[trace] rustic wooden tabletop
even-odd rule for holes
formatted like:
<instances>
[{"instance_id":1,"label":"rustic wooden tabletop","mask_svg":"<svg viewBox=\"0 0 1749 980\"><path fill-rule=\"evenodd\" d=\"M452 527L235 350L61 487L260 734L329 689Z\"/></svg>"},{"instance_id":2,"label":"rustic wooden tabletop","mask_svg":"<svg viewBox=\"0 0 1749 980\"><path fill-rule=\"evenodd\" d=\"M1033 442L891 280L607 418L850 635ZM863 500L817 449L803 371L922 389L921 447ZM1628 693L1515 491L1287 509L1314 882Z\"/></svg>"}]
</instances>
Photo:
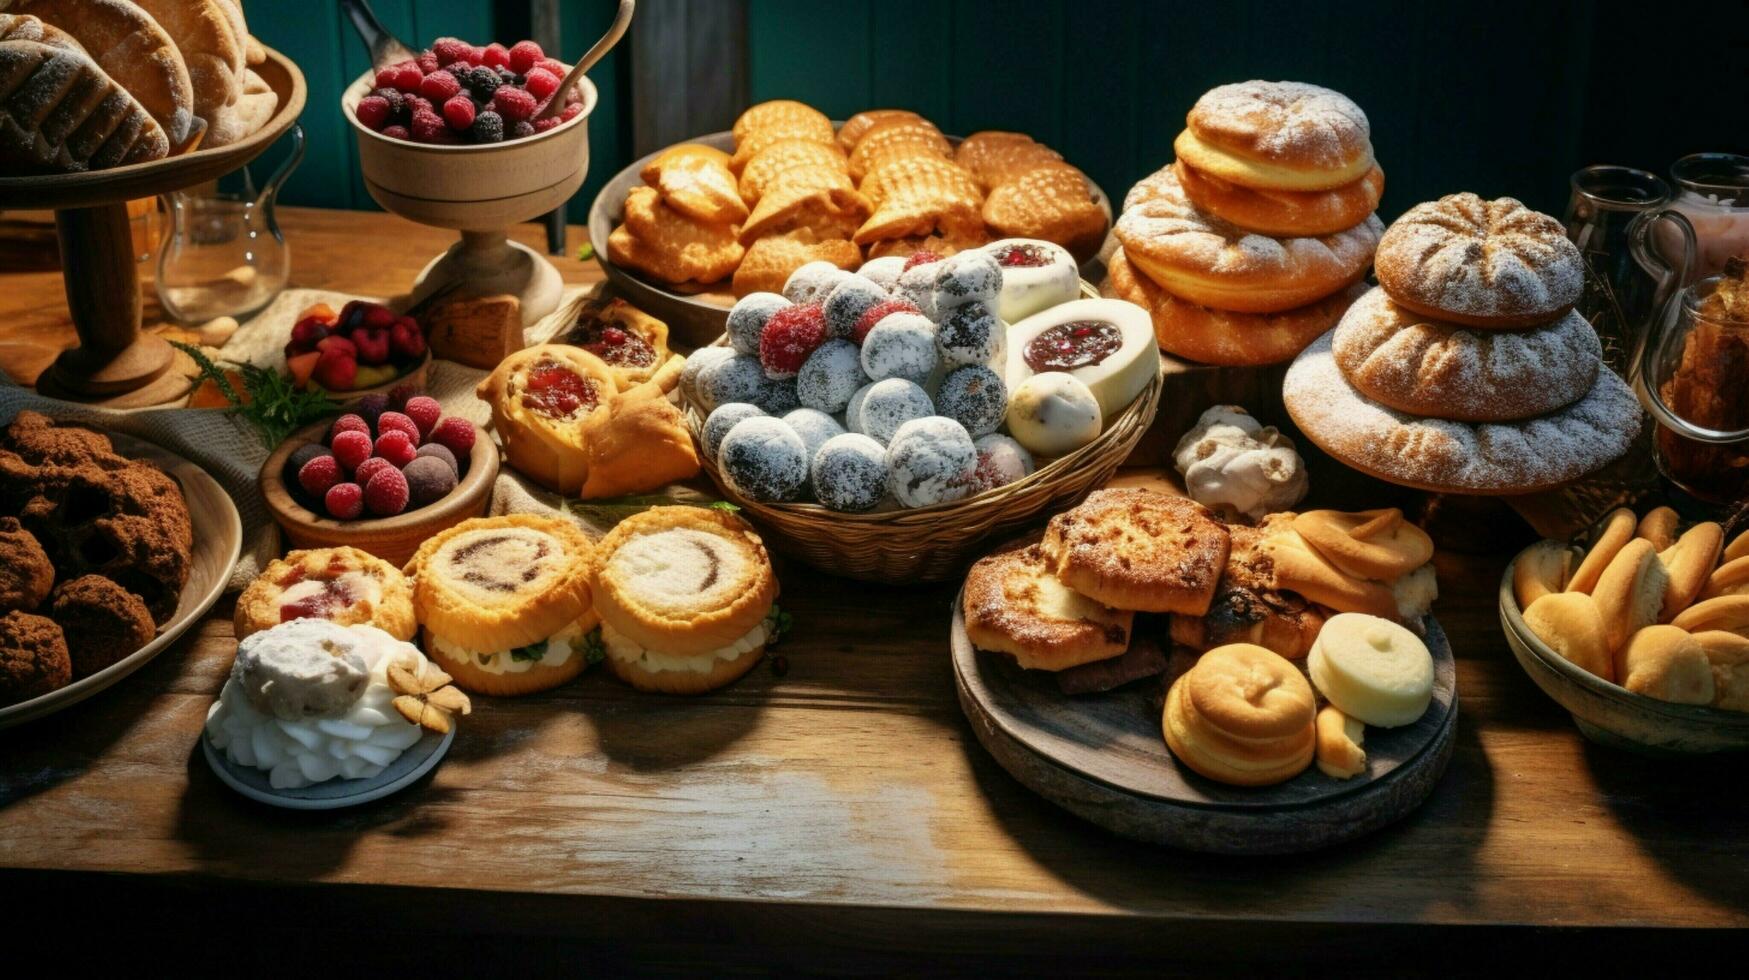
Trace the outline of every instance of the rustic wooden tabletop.
<instances>
[{"instance_id":1,"label":"rustic wooden tabletop","mask_svg":"<svg viewBox=\"0 0 1749 980\"><path fill-rule=\"evenodd\" d=\"M155 942L192 953L225 936L266 962L278 954L250 937L320 929L403 964L413 946L375 944L384 932L457 957L508 955L480 937L508 937L526 955L592 950L590 963L705 964L716 970L772 961L811 970L944 968L967 959L1084 972L1160 956L1230 966L1238 956L1298 962L1358 961L1386 973L1490 958L1503 940L1599 955L1732 944L1749 920L1749 767L1742 758L1670 762L1593 747L1516 666L1501 636L1493 598L1507 555L1440 554L1438 615L1456 651L1461 702L1457 753L1427 805L1396 826L1340 850L1288 858L1216 859L1130 843L1085 824L1021 789L977 744L957 707L947 647L952 586L880 589L781 564L782 601L796 625L773 659L730 689L692 701L641 696L597 671L548 695L478 701L447 760L424 783L372 806L325 815L279 812L248 802L222 786L199 759L196 739L234 653L228 600L156 662L103 695L49 719L0 734L0 882L19 911L12 934L66 925L63 915L122 917ZM387 295L403 287L446 236L390 216L284 209L296 284ZM4 367L19 377L36 353L70 342L57 272L0 274ZM593 262L558 261L570 281L597 279Z\"/></svg>"}]
</instances>

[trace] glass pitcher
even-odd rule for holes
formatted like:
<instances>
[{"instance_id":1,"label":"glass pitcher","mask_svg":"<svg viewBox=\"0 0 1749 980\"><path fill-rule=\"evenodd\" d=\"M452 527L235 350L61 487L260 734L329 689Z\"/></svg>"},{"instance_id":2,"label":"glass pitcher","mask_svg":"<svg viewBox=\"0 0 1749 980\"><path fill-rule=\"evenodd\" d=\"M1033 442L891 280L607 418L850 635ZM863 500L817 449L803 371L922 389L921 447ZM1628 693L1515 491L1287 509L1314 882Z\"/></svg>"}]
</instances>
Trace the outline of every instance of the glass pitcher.
<instances>
[{"instance_id":1,"label":"glass pitcher","mask_svg":"<svg viewBox=\"0 0 1749 980\"><path fill-rule=\"evenodd\" d=\"M1586 285L1576 309L1597 330L1608 366L1625 378L1630 375L1639 334L1654 310L1661 308L1674 284L1660 268L1648 269L1635 259L1631 231L1644 215L1662 210L1674 193L1664 180L1651 172L1623 166L1596 165L1577 170L1570 178L1570 197L1564 219L1568 238L1577 246L1587 267Z\"/></svg>"},{"instance_id":2,"label":"glass pitcher","mask_svg":"<svg viewBox=\"0 0 1749 980\"><path fill-rule=\"evenodd\" d=\"M1724 275L1709 276L1681 292L1648 334L1637 390L1657 425L1654 442L1659 471L1682 491L1707 504L1722 505L1749 497L1749 316L1742 313L1747 304L1739 301L1734 311L1712 298L1722 287L1749 290L1740 284L1741 266L1733 263L1737 284Z\"/></svg>"},{"instance_id":3,"label":"glass pitcher","mask_svg":"<svg viewBox=\"0 0 1749 980\"><path fill-rule=\"evenodd\" d=\"M241 190L221 191L215 183L165 194L164 203L169 225L158 257L156 291L166 314L183 323L203 323L223 315L240 319L264 307L283 289L289 277L290 257L286 242L275 218L274 207L278 191L303 157L306 142L300 125L288 131L292 151L263 185L257 187L247 166L240 171Z\"/></svg>"}]
</instances>

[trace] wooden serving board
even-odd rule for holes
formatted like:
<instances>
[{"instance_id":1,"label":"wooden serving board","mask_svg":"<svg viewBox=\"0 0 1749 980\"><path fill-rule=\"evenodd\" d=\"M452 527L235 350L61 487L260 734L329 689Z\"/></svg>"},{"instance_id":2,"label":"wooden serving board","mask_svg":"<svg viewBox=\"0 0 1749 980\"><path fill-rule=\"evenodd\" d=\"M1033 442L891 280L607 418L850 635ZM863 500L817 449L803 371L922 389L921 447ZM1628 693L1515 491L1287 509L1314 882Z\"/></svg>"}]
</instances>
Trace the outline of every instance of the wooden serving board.
<instances>
[{"instance_id":1,"label":"wooden serving board","mask_svg":"<svg viewBox=\"0 0 1749 980\"><path fill-rule=\"evenodd\" d=\"M1434 700L1417 723L1398 729L1367 728L1365 744L1369 772L1352 780L1335 780L1312 767L1286 783L1264 788L1233 787L1203 778L1180 765L1166 747L1160 727L1164 685L1144 680L1107 693L1077 696L1064 695L1048 673L1022 670L1007 656L975 649L966 635L961 600L956 598L951 630L952 658L960 704L981 744L1024 786L1077 815L1122 836L1203 852L1227 854L1279 854L1316 850L1359 837L1400 819L1428 798L1452 755L1457 716L1455 663L1450 646L1437 621L1428 617L1426 641L1435 664Z\"/></svg>"}]
</instances>

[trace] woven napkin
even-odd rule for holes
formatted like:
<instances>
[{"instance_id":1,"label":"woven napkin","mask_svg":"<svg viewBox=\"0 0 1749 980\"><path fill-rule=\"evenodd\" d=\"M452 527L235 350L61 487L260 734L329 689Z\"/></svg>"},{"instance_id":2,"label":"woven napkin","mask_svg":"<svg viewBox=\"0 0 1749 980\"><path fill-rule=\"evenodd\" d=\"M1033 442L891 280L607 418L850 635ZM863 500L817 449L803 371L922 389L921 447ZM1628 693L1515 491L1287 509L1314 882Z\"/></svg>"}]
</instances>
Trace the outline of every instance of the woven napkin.
<instances>
[{"instance_id":1,"label":"woven napkin","mask_svg":"<svg viewBox=\"0 0 1749 980\"><path fill-rule=\"evenodd\" d=\"M51 398L18 386L0 374L0 422L9 422L21 410L32 410L102 431L116 431L147 440L199 464L222 485L239 510L244 533L241 555L226 589L240 590L283 551L279 530L266 509L257 476L270 451L247 423L227 411L216 409L107 410ZM291 288L242 325L223 348L208 351L216 360L283 369L283 349L299 311L319 302L338 309L348 300L368 298L321 290ZM568 517L596 538L627 513L664 500L686 501L695 493L683 487L634 502L620 501L603 505L580 504L535 486L508 467L502 467L493 492L489 513L538 513ZM484 429L491 421L490 407L474 395L475 387L489 372L446 361L433 361L427 373L425 393L438 400L445 414L465 417ZM565 317L554 314L526 329L524 339L530 345L549 341L565 326ZM558 310L562 313L574 298L591 287L567 287Z\"/></svg>"}]
</instances>

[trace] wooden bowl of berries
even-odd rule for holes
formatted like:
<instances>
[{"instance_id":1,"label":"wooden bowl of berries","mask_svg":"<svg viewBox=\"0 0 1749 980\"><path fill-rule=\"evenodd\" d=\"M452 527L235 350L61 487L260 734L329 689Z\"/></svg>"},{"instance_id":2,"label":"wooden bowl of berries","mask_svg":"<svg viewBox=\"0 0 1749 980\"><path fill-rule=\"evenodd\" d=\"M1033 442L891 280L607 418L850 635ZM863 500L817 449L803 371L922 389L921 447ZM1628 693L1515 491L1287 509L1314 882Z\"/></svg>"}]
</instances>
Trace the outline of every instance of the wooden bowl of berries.
<instances>
[{"instance_id":1,"label":"wooden bowl of berries","mask_svg":"<svg viewBox=\"0 0 1749 980\"><path fill-rule=\"evenodd\" d=\"M353 299L337 311L323 302L301 311L283 351L288 371L296 388L318 387L345 403L373 393L385 394L400 386L422 387L431 359L423 327L413 316L397 314L382 304Z\"/></svg>"},{"instance_id":2,"label":"wooden bowl of berries","mask_svg":"<svg viewBox=\"0 0 1749 980\"><path fill-rule=\"evenodd\" d=\"M352 545L397 565L405 563L426 538L467 519L487 512L500 463L499 449L467 419L444 415L437 400L416 393L397 406L387 395L371 394L361 399L344 415L308 426L285 439L267 459L258 478L267 507L294 548Z\"/></svg>"}]
</instances>

